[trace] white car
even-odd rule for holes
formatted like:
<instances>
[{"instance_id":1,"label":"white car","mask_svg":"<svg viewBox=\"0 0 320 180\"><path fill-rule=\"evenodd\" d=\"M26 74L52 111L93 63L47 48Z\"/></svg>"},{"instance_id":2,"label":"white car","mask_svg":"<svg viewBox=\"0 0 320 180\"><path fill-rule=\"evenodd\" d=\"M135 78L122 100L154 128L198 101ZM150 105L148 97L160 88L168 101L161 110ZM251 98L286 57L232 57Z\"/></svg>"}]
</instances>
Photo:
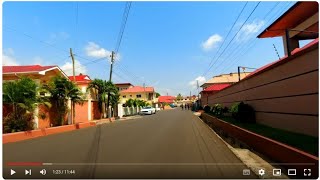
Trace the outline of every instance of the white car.
<instances>
[{"instance_id":1,"label":"white car","mask_svg":"<svg viewBox=\"0 0 320 180\"><path fill-rule=\"evenodd\" d=\"M155 114L156 113L156 109L152 107L145 107L140 110L140 114L150 114L148 115Z\"/></svg>"}]
</instances>

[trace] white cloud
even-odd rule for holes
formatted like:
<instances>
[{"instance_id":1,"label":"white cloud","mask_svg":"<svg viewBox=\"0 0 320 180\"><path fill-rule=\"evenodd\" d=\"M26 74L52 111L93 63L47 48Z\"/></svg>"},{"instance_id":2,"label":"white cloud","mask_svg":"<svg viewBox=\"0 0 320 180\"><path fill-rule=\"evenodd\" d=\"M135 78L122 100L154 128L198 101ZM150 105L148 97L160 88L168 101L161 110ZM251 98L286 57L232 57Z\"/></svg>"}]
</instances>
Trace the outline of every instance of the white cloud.
<instances>
[{"instance_id":1,"label":"white cloud","mask_svg":"<svg viewBox=\"0 0 320 180\"><path fill-rule=\"evenodd\" d=\"M88 43L85 47L85 51L87 56L95 58L107 58L110 62L111 58L111 51L108 50L99 46L99 45L93 42L88 42ZM121 56L119 53L115 56L115 60L120 60Z\"/></svg>"},{"instance_id":2,"label":"white cloud","mask_svg":"<svg viewBox=\"0 0 320 180\"><path fill-rule=\"evenodd\" d=\"M236 37L236 39L238 42L241 41L246 41L253 37L254 34L258 32L260 32L261 28L264 26L265 22L266 21L260 20L256 20L251 23L245 24L239 32Z\"/></svg>"},{"instance_id":3,"label":"white cloud","mask_svg":"<svg viewBox=\"0 0 320 180\"><path fill-rule=\"evenodd\" d=\"M14 55L14 50L12 48L8 48L8 49L3 50L2 59L2 65L11 66L19 65L19 64L15 58Z\"/></svg>"},{"instance_id":4,"label":"white cloud","mask_svg":"<svg viewBox=\"0 0 320 180\"><path fill-rule=\"evenodd\" d=\"M207 51L212 49L216 47L218 43L222 41L223 38L219 35L217 34L213 34L215 35L210 36L206 41L202 43L202 46L203 50Z\"/></svg>"},{"instance_id":5,"label":"white cloud","mask_svg":"<svg viewBox=\"0 0 320 180\"><path fill-rule=\"evenodd\" d=\"M198 82L199 87L204 83L206 82L206 78L203 76L199 76L193 80L189 82L189 86L190 86L194 89L198 88L197 87L197 80Z\"/></svg>"},{"instance_id":6,"label":"white cloud","mask_svg":"<svg viewBox=\"0 0 320 180\"><path fill-rule=\"evenodd\" d=\"M83 74L87 74L87 70L85 66L81 64L78 60L75 60L75 74L77 75L81 73ZM65 64L61 66L61 69L69 76L73 75L73 71L72 64L71 62L66 62Z\"/></svg>"}]
</instances>

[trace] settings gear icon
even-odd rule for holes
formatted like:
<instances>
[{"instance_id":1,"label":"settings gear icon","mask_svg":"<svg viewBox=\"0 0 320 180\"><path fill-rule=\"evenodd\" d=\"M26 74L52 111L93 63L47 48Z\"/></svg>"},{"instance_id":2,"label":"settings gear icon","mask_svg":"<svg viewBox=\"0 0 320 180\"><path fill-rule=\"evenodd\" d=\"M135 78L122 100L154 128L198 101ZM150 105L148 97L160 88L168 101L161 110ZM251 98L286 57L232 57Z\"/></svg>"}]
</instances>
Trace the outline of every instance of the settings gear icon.
<instances>
[{"instance_id":1,"label":"settings gear icon","mask_svg":"<svg viewBox=\"0 0 320 180\"><path fill-rule=\"evenodd\" d=\"M258 172L260 176L266 175L265 174L265 170L264 169L260 169Z\"/></svg>"}]
</instances>

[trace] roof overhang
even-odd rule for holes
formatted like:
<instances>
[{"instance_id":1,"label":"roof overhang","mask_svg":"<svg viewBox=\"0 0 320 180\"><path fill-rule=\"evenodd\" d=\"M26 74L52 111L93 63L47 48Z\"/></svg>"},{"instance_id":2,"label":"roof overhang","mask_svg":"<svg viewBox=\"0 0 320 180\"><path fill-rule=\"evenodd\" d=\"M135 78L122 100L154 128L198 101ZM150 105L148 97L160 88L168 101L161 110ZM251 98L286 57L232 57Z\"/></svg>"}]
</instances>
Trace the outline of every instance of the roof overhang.
<instances>
[{"instance_id":1,"label":"roof overhang","mask_svg":"<svg viewBox=\"0 0 320 180\"><path fill-rule=\"evenodd\" d=\"M258 38L265 38L283 36L285 35L286 29L290 30L290 38L294 38L303 40L304 39L314 39L318 37L318 17L319 17L318 13L319 9L318 4L315 0L314 2L308 1L310 2L298 2L294 5L281 16L261 33L258 36Z\"/></svg>"},{"instance_id":2,"label":"roof overhang","mask_svg":"<svg viewBox=\"0 0 320 180\"><path fill-rule=\"evenodd\" d=\"M14 74L12 75L23 74L33 74L46 75L46 72L54 70L58 70L65 78L69 79L67 75L57 66L50 68L40 71L33 71L17 72L13 72L3 73L3 75L9 75Z\"/></svg>"}]
</instances>

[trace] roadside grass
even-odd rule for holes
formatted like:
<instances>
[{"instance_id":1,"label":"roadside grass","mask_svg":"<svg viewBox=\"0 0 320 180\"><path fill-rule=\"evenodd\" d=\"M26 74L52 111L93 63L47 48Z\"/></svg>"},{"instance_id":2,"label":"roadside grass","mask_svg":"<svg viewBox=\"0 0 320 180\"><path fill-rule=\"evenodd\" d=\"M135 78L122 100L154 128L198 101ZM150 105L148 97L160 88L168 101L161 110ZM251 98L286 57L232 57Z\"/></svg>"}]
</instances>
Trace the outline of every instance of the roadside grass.
<instances>
[{"instance_id":1,"label":"roadside grass","mask_svg":"<svg viewBox=\"0 0 320 180\"><path fill-rule=\"evenodd\" d=\"M279 129L264 125L255 123L256 124L248 123L242 123L238 121L231 117L227 117L226 116L218 118L220 119L227 122L235 125L240 127L258 134L269 138L283 143L292 146L296 148L314 155L318 157L318 137L315 137L297 133Z\"/></svg>"}]
</instances>

